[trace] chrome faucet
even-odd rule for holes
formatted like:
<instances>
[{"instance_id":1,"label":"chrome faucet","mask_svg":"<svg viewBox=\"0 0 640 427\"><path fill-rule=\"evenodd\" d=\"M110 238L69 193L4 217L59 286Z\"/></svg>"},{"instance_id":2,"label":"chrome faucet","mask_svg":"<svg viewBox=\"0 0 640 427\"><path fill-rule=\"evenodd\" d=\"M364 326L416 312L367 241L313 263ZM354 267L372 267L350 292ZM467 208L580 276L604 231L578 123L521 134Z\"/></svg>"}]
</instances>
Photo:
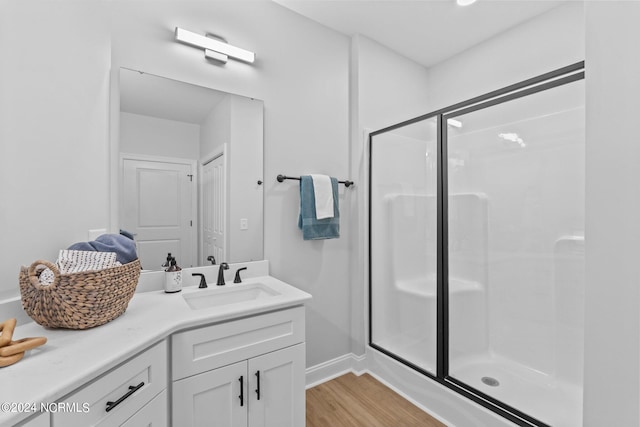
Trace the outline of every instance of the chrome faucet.
<instances>
[{"instance_id":1,"label":"chrome faucet","mask_svg":"<svg viewBox=\"0 0 640 427\"><path fill-rule=\"evenodd\" d=\"M219 266L219 269L217 281L217 286L225 286L224 271L225 270L229 269L229 265L225 262L221 262Z\"/></svg>"}]
</instances>

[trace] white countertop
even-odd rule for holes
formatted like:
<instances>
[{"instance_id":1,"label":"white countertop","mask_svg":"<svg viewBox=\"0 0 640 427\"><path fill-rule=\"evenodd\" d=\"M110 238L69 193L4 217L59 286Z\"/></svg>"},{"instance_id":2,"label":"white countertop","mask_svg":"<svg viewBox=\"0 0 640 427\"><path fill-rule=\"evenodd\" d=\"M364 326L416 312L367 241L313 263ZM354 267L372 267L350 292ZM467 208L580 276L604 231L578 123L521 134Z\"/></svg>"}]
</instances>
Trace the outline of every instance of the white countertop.
<instances>
[{"instance_id":1,"label":"white countertop","mask_svg":"<svg viewBox=\"0 0 640 427\"><path fill-rule=\"evenodd\" d=\"M263 300L195 310L189 307L182 295L202 291L195 286L185 287L182 292L168 294L161 290L136 293L124 314L104 325L86 330L47 329L33 322L18 325L13 334L14 340L29 337L46 336L47 344L27 352L22 360L11 366L0 368L0 403L34 403L39 407L41 403L51 403L57 401L92 379L120 364L153 344L162 340L177 331L193 327L300 305L312 296L269 275L244 279L242 284L226 283L230 287L239 287L257 282L261 282L278 291L279 295ZM32 415L32 413L8 413L0 411L0 426L10 426ZM208 273L208 283L214 282ZM192 269L195 273L201 269Z\"/></svg>"}]
</instances>

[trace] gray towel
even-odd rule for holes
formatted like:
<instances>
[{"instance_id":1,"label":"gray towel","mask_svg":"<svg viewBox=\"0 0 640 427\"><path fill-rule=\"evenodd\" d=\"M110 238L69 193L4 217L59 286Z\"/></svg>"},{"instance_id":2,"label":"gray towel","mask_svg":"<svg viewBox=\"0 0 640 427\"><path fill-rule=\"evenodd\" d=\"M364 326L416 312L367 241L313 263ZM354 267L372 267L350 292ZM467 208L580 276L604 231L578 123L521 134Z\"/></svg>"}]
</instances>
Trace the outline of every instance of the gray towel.
<instances>
[{"instance_id":1,"label":"gray towel","mask_svg":"<svg viewBox=\"0 0 640 427\"><path fill-rule=\"evenodd\" d=\"M137 255L135 242L126 236L119 234L103 234L93 241L87 242L80 242L72 245L67 249L85 251L115 252L117 256L117 260L122 264L126 264L137 259Z\"/></svg>"}]
</instances>

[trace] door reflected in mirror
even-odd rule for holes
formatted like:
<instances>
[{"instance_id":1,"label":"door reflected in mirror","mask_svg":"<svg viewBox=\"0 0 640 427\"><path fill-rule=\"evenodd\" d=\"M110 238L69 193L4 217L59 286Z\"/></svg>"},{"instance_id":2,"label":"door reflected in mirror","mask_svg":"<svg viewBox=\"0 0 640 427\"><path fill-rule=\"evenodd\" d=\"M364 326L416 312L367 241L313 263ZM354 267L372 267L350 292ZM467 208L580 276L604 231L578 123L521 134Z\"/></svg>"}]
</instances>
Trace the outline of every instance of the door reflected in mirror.
<instances>
[{"instance_id":1,"label":"door reflected in mirror","mask_svg":"<svg viewBox=\"0 0 640 427\"><path fill-rule=\"evenodd\" d=\"M139 257L145 270L160 270L170 252L182 267L209 265L213 263L263 260L263 105L262 101L121 67L119 74L120 99L118 164L119 188L119 227L133 234L137 243Z\"/></svg>"}]
</instances>

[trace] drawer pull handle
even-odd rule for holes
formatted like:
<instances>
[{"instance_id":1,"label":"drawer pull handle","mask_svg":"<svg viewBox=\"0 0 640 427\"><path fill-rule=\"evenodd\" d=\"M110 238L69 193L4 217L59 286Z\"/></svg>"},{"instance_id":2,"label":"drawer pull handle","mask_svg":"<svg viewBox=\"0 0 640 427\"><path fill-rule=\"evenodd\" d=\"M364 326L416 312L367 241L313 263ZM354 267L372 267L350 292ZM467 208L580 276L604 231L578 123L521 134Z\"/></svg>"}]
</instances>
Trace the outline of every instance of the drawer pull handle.
<instances>
[{"instance_id":1,"label":"drawer pull handle","mask_svg":"<svg viewBox=\"0 0 640 427\"><path fill-rule=\"evenodd\" d=\"M260 400L260 372L258 369L255 374L257 378L257 388L255 391L257 395L257 400Z\"/></svg>"},{"instance_id":2,"label":"drawer pull handle","mask_svg":"<svg viewBox=\"0 0 640 427\"><path fill-rule=\"evenodd\" d=\"M240 395L238 396L240 400L240 406L242 407L244 403L244 395L243 386L244 384L243 377L242 375L239 379L240 385Z\"/></svg>"},{"instance_id":3,"label":"drawer pull handle","mask_svg":"<svg viewBox=\"0 0 640 427\"><path fill-rule=\"evenodd\" d=\"M145 383L143 382L142 382L136 386L129 386L129 391L114 402L109 400L106 404L106 412L109 412L138 390L143 387Z\"/></svg>"}]
</instances>

